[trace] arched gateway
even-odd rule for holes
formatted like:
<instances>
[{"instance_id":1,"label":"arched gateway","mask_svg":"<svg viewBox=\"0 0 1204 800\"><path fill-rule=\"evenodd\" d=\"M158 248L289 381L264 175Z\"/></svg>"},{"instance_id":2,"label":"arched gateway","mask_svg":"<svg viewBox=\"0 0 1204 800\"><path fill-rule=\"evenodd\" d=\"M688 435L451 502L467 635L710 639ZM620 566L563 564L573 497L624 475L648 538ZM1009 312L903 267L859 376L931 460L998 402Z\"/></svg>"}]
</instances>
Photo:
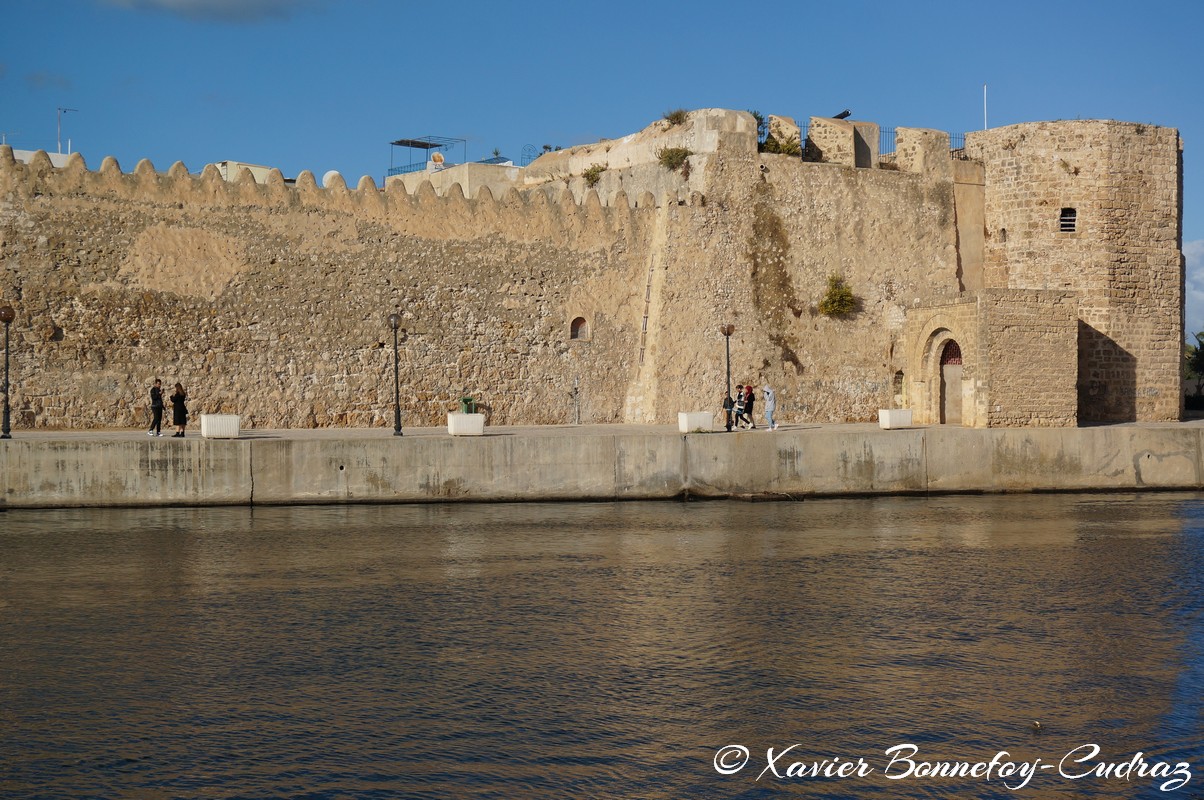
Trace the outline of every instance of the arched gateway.
<instances>
[{"instance_id":1,"label":"arched gateway","mask_svg":"<svg viewBox=\"0 0 1204 800\"><path fill-rule=\"evenodd\" d=\"M904 385L902 403L912 406L914 423L926 425L947 424L975 427L978 423L974 416L975 405L967 395L967 390L975 381L975 343L973 339L974 325L966 325L948 313L948 309L941 309L938 313L915 319L911 324L905 358Z\"/></svg>"},{"instance_id":2,"label":"arched gateway","mask_svg":"<svg viewBox=\"0 0 1204 800\"><path fill-rule=\"evenodd\" d=\"M960 347L955 340L948 340L943 347L940 358L940 420L941 424L962 425L962 356Z\"/></svg>"}]
</instances>

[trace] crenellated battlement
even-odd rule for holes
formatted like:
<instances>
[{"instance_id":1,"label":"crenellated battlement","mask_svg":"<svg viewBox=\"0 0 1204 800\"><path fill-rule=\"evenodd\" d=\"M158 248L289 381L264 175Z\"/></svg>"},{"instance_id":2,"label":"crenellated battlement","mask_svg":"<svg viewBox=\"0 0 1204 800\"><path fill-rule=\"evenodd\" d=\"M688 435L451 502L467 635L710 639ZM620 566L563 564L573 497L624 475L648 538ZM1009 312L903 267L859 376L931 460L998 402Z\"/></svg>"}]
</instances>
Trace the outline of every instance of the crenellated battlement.
<instances>
[{"instance_id":1,"label":"crenellated battlement","mask_svg":"<svg viewBox=\"0 0 1204 800\"><path fill-rule=\"evenodd\" d=\"M372 178L366 175L351 189L340 174L328 175L323 187L309 170L301 172L291 186L275 168L259 183L245 167L231 180L224 180L216 166L208 164L200 174L191 173L178 161L165 172L157 171L151 162L143 158L131 172L123 172L115 157L106 157L98 170L89 170L81 154L72 154L63 168L55 168L44 151L37 151L27 165L14 159L11 146L0 148L0 194L49 202L68 197L130 203L153 207L254 213L307 212L345 215L364 222L378 222L429 238L450 239L498 235L518 241L552 237L571 247L589 249L616 237L622 238L638 232L637 220L660 203L648 192L630 198L624 190L612 193L604 204L597 191L588 191L578 199L567 186L551 186L531 191L511 188L496 197L488 187L480 187L470 199L457 183L441 194L426 180L409 192L404 184L391 181L385 190L378 188ZM697 195L691 201L704 202Z\"/></svg>"},{"instance_id":2,"label":"crenellated battlement","mask_svg":"<svg viewBox=\"0 0 1204 800\"><path fill-rule=\"evenodd\" d=\"M585 211L618 205L636 210L658 202L651 192L642 192L633 200L624 190L611 194L603 205L597 191L587 191L579 201L567 187L540 187L540 191L525 191L523 187L512 188L496 197L488 186L480 186L469 199L461 182L453 182L446 191L437 192L430 180L423 180L411 190L401 181L390 181L386 189L378 188L372 176L362 176L353 190L339 172L329 174L321 186L311 171L303 170L291 185L277 168L271 168L265 181L257 182L249 169L241 168L234 180L224 180L215 164L208 164L199 174L190 172L182 162L177 161L165 172L158 171L149 159L141 159L132 171L124 173L115 157L105 156L98 170L89 170L81 153L71 153L64 168L54 168L46 151L38 149L28 165L14 159L12 146L4 145L0 147L0 181L7 190L29 194L86 194L144 200L149 203L203 201L233 205L288 206L299 203L308 207L342 210L381 209L385 214L395 205L412 208L449 203L492 204L500 208L544 204L540 197L550 197L562 211Z\"/></svg>"}]
</instances>

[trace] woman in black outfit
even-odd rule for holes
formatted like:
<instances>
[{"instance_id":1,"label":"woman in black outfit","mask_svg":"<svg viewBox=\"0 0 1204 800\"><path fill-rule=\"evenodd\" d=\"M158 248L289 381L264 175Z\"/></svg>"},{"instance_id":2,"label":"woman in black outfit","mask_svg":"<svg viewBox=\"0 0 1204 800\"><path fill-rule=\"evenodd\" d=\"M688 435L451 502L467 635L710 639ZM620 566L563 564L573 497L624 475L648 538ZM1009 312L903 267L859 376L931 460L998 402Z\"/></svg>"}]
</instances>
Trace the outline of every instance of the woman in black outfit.
<instances>
[{"instance_id":1,"label":"woman in black outfit","mask_svg":"<svg viewBox=\"0 0 1204 800\"><path fill-rule=\"evenodd\" d=\"M183 438L185 435L185 429L187 424L188 412L185 404L186 398L186 392L178 381L174 386L175 393L171 396L170 400L173 408L173 423L177 428L177 433L173 434L173 438Z\"/></svg>"}]
</instances>

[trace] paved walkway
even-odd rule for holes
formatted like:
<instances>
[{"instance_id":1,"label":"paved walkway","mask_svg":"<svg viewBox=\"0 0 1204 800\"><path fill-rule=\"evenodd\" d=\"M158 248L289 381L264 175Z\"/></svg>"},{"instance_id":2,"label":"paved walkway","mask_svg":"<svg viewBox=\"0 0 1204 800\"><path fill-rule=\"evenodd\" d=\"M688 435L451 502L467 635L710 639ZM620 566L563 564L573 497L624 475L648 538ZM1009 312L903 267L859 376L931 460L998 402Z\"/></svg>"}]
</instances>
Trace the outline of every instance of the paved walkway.
<instances>
[{"instance_id":1,"label":"paved walkway","mask_svg":"<svg viewBox=\"0 0 1204 800\"><path fill-rule=\"evenodd\" d=\"M569 425L492 426L485 428L485 436L595 436L643 434L656 435L679 434L678 426L671 424L615 424ZM393 428L331 428L309 429L241 429L240 439L348 440L392 438ZM60 440L99 440L124 441L147 438L145 429L127 429L53 430L46 429L12 430L13 438L39 441ZM878 423L780 423L778 431L772 432L762 426L754 430L732 431L736 435L774 435L812 431L834 431L863 432L879 430ZM1204 428L1204 418L1179 422L1155 423L1126 423L1110 427L1170 428ZM449 437L446 426L431 427L407 427L403 429L403 437ZM199 424L189 430L186 439L201 438ZM162 439L170 439L172 431L165 426ZM911 429L923 429L936 426L915 426ZM720 427L715 433L726 434Z\"/></svg>"},{"instance_id":2,"label":"paved walkway","mask_svg":"<svg viewBox=\"0 0 1204 800\"><path fill-rule=\"evenodd\" d=\"M677 425L663 424L598 424L594 425L560 425L490 426L485 429L485 436L602 436L620 434L647 434L662 435L679 433ZM361 439L392 438L393 428L331 428L308 429L241 429L239 438L248 440L275 438L304 440ZM147 438L145 429L117 429L61 430L34 429L11 431L14 438L44 441L57 439L124 440ZM756 430L732 432L742 435L759 435L792 431L828 429L869 430L878 428L877 423L825 424L781 424L777 432L771 432L760 425ZM403 437L450 437L446 426L432 427L403 427ZM186 439L200 438L200 430L199 425L189 428ZM169 439L174 431L164 426L162 438ZM720 428L717 433L727 433Z\"/></svg>"}]
</instances>

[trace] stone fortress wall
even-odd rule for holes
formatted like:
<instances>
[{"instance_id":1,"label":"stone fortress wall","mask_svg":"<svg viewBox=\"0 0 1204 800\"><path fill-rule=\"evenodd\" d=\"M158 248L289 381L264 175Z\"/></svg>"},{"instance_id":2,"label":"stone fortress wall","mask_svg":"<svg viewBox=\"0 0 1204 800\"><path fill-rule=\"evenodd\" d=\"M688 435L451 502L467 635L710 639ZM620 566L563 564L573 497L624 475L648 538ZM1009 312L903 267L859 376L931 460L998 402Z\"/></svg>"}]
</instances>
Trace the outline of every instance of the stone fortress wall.
<instances>
[{"instance_id":1,"label":"stone fortress wall","mask_svg":"<svg viewBox=\"0 0 1204 800\"><path fill-rule=\"evenodd\" d=\"M958 386L969 425L1074 425L1081 399L1027 369L1016 349L1059 343L1044 368L1075 374L1075 353L1059 351L1079 303L1113 310L1099 328L1141 364L1138 392L1111 375L1100 379L1115 392L1162 399L1118 407L1135 419L1178 419L1178 366L1170 374L1156 354L1181 348L1182 260L1178 250L1178 135L1149 127L1145 139L1114 123L1045 123L1013 129L1096 136L1118 138L1111 169L1135 196L1146 190L1140 174L1174 190L1130 211L1129 224L1099 235L1128 238L1129 251L1104 241L1089 258L1118 285L1132 271L1139 300L1125 305L1094 284L1052 285L1036 277L1061 240L1000 256L993 230L1010 226L1010 244L1030 234L1002 214L1022 215L1022 200L996 195L997 173L1023 142L1004 152L1005 133L984 131L979 166L968 171L951 162L945 133L900 128L897 156L888 169L856 167L859 147L866 125L827 126L825 163L757 152L755 122L744 112L701 110L676 127L660 120L634 136L554 153L488 183L448 168L413 185L394 180L382 191L367 177L352 190L337 175L322 188L305 172L291 188L275 170L260 184L247 172L228 183L210 166L198 177L179 164L160 174L145 160L126 175L111 158L91 172L77 155L57 170L43 153L24 165L0 147L0 301L14 305L12 405L15 427L85 428L144 425L147 387L154 377L188 387L194 412L238 412L248 427L390 426L392 421L392 334L386 316L400 312L402 403L406 425L439 424L465 393L478 399L494 424L571 423L576 382L582 422L670 422L679 410L718 409L725 378L720 324L733 323L732 382L770 383L778 392L781 418L794 421L865 420L898 401L934 413L933 343L950 338L919 323L940 305L973 303L985 315L953 314L965 348L988 360ZM859 310L846 318L828 318L816 310L830 274L842 274L859 299ZM665 143L691 147L689 168L670 172L654 161ZM1141 238L1169 214L1173 237ZM606 167L595 187L588 186L580 171L597 163ZM1049 172L1040 158L1009 174ZM1009 289L981 302L977 289Z\"/></svg>"}]
</instances>

